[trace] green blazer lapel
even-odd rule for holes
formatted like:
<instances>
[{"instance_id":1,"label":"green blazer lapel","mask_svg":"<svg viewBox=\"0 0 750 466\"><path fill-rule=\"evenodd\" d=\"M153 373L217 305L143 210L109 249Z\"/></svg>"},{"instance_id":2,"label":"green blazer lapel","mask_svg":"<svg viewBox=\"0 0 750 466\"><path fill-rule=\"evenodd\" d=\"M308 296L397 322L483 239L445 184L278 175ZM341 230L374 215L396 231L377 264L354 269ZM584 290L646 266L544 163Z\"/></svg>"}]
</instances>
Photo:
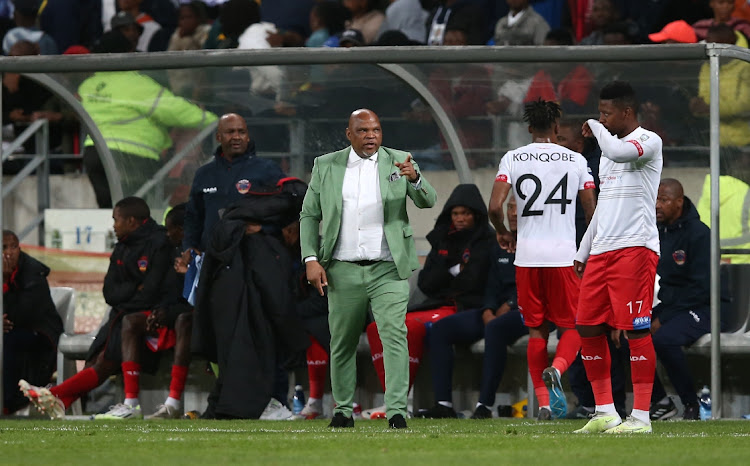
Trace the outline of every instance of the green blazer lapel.
<instances>
[{"instance_id":1,"label":"green blazer lapel","mask_svg":"<svg viewBox=\"0 0 750 466\"><path fill-rule=\"evenodd\" d=\"M384 205L388 192L389 194L390 184L389 177L395 168L392 157L381 147L378 152L378 171L381 194L381 198Z\"/></svg>"},{"instance_id":2,"label":"green blazer lapel","mask_svg":"<svg viewBox=\"0 0 750 466\"><path fill-rule=\"evenodd\" d=\"M351 148L348 148L339 152L332 162L330 170L331 176L331 185L328 189L332 190L334 202L333 205L335 210L333 214L340 216L343 209L343 184L348 158Z\"/></svg>"}]
</instances>

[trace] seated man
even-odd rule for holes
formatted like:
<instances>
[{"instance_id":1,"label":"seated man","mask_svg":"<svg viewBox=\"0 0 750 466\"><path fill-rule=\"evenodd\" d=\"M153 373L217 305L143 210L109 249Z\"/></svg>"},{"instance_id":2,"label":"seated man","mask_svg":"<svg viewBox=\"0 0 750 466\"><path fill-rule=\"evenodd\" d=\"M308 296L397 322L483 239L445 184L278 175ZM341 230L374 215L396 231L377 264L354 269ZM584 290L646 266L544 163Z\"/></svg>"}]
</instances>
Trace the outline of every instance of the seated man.
<instances>
[{"instance_id":1,"label":"seated man","mask_svg":"<svg viewBox=\"0 0 750 466\"><path fill-rule=\"evenodd\" d=\"M506 252L496 243L492 252L492 261L486 286L484 302L481 307L449 316L433 324L429 343L430 347L431 366L436 405L422 414L426 418L454 418L458 416L452 405L452 394L453 344L471 344L484 337L485 343L479 401L471 418L476 419L485 419L492 418L492 407L495 401L495 394L503 375L507 354L507 347L528 333L518 309L514 266L515 254ZM515 198L511 197L508 202L508 219L510 231L516 232L516 205Z\"/></svg>"},{"instance_id":2,"label":"seated man","mask_svg":"<svg viewBox=\"0 0 750 466\"><path fill-rule=\"evenodd\" d=\"M671 382L678 394L684 407L683 418L687 420L699 420L698 398L682 347L693 343L703 335L711 331L710 298L710 230L701 220L695 207L689 198L684 195L681 183L674 179L663 179L659 186L656 202L656 217L659 231L660 251L657 273L660 278L658 297L661 302L653 308L651 331L657 358L663 365ZM667 395L659 378L655 376L650 413L651 420L667 419L677 414L677 408Z\"/></svg>"},{"instance_id":3,"label":"seated man","mask_svg":"<svg viewBox=\"0 0 750 466\"><path fill-rule=\"evenodd\" d=\"M150 369L154 370L159 360L153 357L154 353L174 348L174 353L169 394L164 404L159 406L156 412L145 419L175 419L181 417L180 400L185 386L191 357L190 352L190 341L192 330L192 306L180 296L177 301L171 305L147 311L133 313L123 316L122 334L123 376L125 396L125 403L113 406L108 412L96 415L94 419L121 419L128 416L131 411L130 406L139 406L139 376L142 364ZM173 251L172 260L180 255L183 236L183 227L185 211L185 204L180 204L169 211L165 219L166 233ZM179 279L175 284L178 291L183 289L184 271L179 271ZM150 351L144 352L144 344Z\"/></svg>"},{"instance_id":4,"label":"seated man","mask_svg":"<svg viewBox=\"0 0 750 466\"><path fill-rule=\"evenodd\" d=\"M52 300L47 279L50 269L40 262L20 250L18 237L13 231L3 230L3 344L3 413L10 414L23 410L29 403L14 387L18 380L22 378L31 380L37 384L44 385L48 383L55 369L56 348L59 336L63 331L63 324Z\"/></svg>"},{"instance_id":5,"label":"seated man","mask_svg":"<svg viewBox=\"0 0 750 466\"><path fill-rule=\"evenodd\" d=\"M66 409L78 398L99 385L121 368L124 373L134 369L123 360L122 339L123 317L130 314L159 309L176 302L179 292L172 264L172 248L167 237L165 228L157 224L150 216L150 210L143 198L127 197L118 202L113 209L114 231L118 241L110 258L110 264L104 280L103 293L106 303L112 307L108 320L100 329L89 351L85 369L61 384L48 389L32 385L25 380L19 380L19 386L24 395L42 412L54 419L64 417ZM141 411L136 399L125 399L125 407L117 418L141 417Z\"/></svg>"},{"instance_id":6,"label":"seated man","mask_svg":"<svg viewBox=\"0 0 750 466\"><path fill-rule=\"evenodd\" d=\"M409 387L412 385L422 357L427 326L455 313L480 307L484 299L484 291L490 264L490 253L496 240L488 219L486 205L476 185L462 184L456 187L447 201L432 230L426 237L432 248L418 277L418 288L428 297L425 301L408 309L406 319L409 360ZM383 346L379 336L377 325L373 322L367 326L367 335L374 365L382 386L385 391L385 371L383 357ZM363 411L363 417L376 418L385 416L384 410L375 409Z\"/></svg>"}]
</instances>

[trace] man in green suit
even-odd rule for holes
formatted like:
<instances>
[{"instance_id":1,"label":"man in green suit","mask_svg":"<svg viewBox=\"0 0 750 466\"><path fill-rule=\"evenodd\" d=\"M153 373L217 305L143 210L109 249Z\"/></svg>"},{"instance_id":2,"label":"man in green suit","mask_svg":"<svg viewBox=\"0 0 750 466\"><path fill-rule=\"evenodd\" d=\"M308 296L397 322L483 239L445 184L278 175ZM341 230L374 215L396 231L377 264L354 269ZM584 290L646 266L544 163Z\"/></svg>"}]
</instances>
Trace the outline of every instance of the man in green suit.
<instances>
[{"instance_id":1,"label":"man in green suit","mask_svg":"<svg viewBox=\"0 0 750 466\"><path fill-rule=\"evenodd\" d=\"M382 131L378 116L370 110L360 109L351 113L346 135L352 146L316 158L300 217L301 252L306 264L307 279L324 295L324 287L328 287L329 319L331 338L331 385L336 406L330 427L353 427L352 409L356 378L356 350L370 305L384 346L383 356L386 375L386 414L391 428L405 428L409 375L405 315L409 293L408 278L419 266L411 228L406 209L406 198L410 197L418 208L432 207L436 201L436 192L421 174L409 153L382 147Z\"/></svg>"}]
</instances>

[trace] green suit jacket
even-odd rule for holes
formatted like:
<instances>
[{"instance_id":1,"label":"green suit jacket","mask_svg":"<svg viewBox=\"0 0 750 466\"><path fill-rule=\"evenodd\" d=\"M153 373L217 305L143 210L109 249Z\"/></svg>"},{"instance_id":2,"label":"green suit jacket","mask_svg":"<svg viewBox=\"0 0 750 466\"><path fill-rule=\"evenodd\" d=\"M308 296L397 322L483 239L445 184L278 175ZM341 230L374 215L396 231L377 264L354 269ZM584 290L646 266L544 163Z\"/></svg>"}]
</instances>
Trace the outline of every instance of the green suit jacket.
<instances>
[{"instance_id":1,"label":"green suit jacket","mask_svg":"<svg viewBox=\"0 0 750 466\"><path fill-rule=\"evenodd\" d=\"M302 258L316 256L323 267L327 268L331 261L333 252L339 236L343 206L342 192L345 171L351 146L342 150L317 157L312 170L312 176L304 200L300 218L300 237ZM378 167L381 193L384 211L384 231L389 249L392 255L400 277L405 280L420 266L406 209L406 197L410 197L418 208L432 207L436 203L437 196L435 190L421 174L421 186L417 191L404 176L393 179L399 170L393 163L405 161L409 153L380 146L378 154ZM415 169L419 172L418 165L414 163Z\"/></svg>"}]
</instances>

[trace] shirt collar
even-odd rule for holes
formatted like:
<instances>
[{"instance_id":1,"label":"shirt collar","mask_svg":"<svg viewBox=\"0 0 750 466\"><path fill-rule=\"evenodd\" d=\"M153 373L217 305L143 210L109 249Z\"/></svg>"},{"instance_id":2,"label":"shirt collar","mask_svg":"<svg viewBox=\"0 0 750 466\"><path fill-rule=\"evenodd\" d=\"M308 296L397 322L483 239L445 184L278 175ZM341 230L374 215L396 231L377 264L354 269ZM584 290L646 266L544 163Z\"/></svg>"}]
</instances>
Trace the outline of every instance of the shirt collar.
<instances>
[{"instance_id":1,"label":"shirt collar","mask_svg":"<svg viewBox=\"0 0 750 466\"><path fill-rule=\"evenodd\" d=\"M378 158L378 153L379 151L374 154L370 157L365 159L360 157L351 147L347 161L348 165L352 165L362 161L369 160L374 161L372 162L377 162Z\"/></svg>"}]
</instances>

